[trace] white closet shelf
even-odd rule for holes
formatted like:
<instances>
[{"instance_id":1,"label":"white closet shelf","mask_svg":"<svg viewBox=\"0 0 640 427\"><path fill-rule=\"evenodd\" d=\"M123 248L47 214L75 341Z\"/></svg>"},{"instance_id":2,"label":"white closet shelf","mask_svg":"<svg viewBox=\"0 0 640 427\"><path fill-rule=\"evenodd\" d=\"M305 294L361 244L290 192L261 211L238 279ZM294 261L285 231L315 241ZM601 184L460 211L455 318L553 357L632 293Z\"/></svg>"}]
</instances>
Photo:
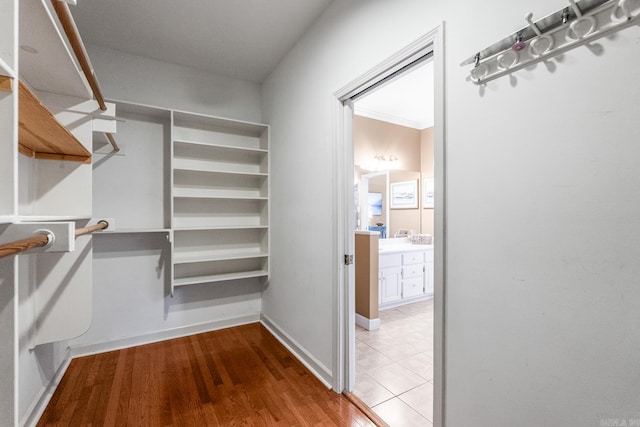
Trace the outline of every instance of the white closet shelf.
<instances>
[{"instance_id":1,"label":"white closet shelf","mask_svg":"<svg viewBox=\"0 0 640 427\"><path fill-rule=\"evenodd\" d=\"M194 172L211 173L231 175L253 176L258 177L268 177L268 173L260 172L254 172L232 171L227 171L214 168L208 168L200 166L178 165L174 164L173 171L187 171Z\"/></svg>"},{"instance_id":2,"label":"white closet shelf","mask_svg":"<svg viewBox=\"0 0 640 427\"><path fill-rule=\"evenodd\" d=\"M9 215L0 215L0 224L6 224L13 223L15 219L15 216Z\"/></svg>"},{"instance_id":3,"label":"white closet shelf","mask_svg":"<svg viewBox=\"0 0 640 427\"><path fill-rule=\"evenodd\" d=\"M93 216L89 214L85 215L74 215L76 216L69 215L65 216L27 215L20 215L13 217L16 222L32 222L55 221L65 221L86 220L91 219Z\"/></svg>"},{"instance_id":4,"label":"white closet shelf","mask_svg":"<svg viewBox=\"0 0 640 427\"><path fill-rule=\"evenodd\" d=\"M229 131L240 131L249 132L255 135L258 135L268 127L263 124L250 122L207 115L198 113L188 112L177 110L173 110L174 118L174 126L178 127L183 126L204 125L208 127L215 127Z\"/></svg>"},{"instance_id":5,"label":"white closet shelf","mask_svg":"<svg viewBox=\"0 0 640 427\"><path fill-rule=\"evenodd\" d=\"M188 140L182 139L174 139L174 143L178 143L208 147L214 148L216 149L233 150L258 153L267 154L270 150L265 149L246 147L217 144L210 143L199 141Z\"/></svg>"},{"instance_id":6,"label":"white closet shelf","mask_svg":"<svg viewBox=\"0 0 640 427\"><path fill-rule=\"evenodd\" d=\"M203 226L181 227L173 227L174 231L190 231L213 230L231 230L254 229L268 229L268 225L228 225L226 226Z\"/></svg>"},{"instance_id":7,"label":"white closet shelf","mask_svg":"<svg viewBox=\"0 0 640 427\"><path fill-rule=\"evenodd\" d=\"M127 234L150 233L170 233L171 229L119 229L112 231L105 231L101 233L96 233L95 235L122 234Z\"/></svg>"},{"instance_id":8,"label":"white closet shelf","mask_svg":"<svg viewBox=\"0 0 640 427\"><path fill-rule=\"evenodd\" d=\"M264 277L268 277L268 272L264 270L257 270L253 271L239 272L232 273L208 275L209 276L199 276L183 278L178 278L174 279L173 285L177 287L182 286L206 283L210 283L234 280L243 279Z\"/></svg>"},{"instance_id":9,"label":"white closet shelf","mask_svg":"<svg viewBox=\"0 0 640 427\"><path fill-rule=\"evenodd\" d=\"M196 255L189 253L182 254L177 251L174 255L174 264L181 264L205 262L216 261L220 261L241 260L248 259L265 258L269 256L267 252L255 253L256 252L241 254L242 253L223 255L208 255L205 253Z\"/></svg>"},{"instance_id":10,"label":"white closet shelf","mask_svg":"<svg viewBox=\"0 0 640 427\"><path fill-rule=\"evenodd\" d=\"M208 194L205 192L198 194L189 194L197 191L182 192L174 190L174 198L191 199L210 199L233 200L246 200L267 201L269 197L257 196L226 196L222 195Z\"/></svg>"}]
</instances>

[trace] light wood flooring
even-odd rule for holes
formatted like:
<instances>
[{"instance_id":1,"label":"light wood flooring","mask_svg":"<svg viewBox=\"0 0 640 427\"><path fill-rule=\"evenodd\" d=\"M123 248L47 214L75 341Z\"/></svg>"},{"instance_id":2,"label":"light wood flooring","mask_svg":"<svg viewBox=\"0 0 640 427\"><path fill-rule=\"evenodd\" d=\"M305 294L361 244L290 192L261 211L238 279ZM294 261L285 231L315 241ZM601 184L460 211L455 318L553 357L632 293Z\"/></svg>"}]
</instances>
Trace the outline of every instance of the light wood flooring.
<instances>
[{"instance_id":1,"label":"light wood flooring","mask_svg":"<svg viewBox=\"0 0 640 427\"><path fill-rule=\"evenodd\" d=\"M37 426L337 426L375 426L366 416L343 396L328 389L315 377L259 323L248 325L79 358L73 360L40 420Z\"/></svg>"}]
</instances>

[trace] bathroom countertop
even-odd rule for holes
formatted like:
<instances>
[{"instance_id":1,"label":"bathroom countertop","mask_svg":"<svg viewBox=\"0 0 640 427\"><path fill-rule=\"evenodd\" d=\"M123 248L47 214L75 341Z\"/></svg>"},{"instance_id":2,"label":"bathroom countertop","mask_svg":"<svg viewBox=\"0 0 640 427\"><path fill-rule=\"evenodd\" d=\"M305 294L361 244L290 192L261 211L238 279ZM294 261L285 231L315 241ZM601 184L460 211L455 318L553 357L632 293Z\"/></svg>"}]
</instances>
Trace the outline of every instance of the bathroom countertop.
<instances>
[{"instance_id":1,"label":"bathroom countertop","mask_svg":"<svg viewBox=\"0 0 640 427\"><path fill-rule=\"evenodd\" d=\"M413 251L429 251L433 250L433 245L419 244L412 244L409 242L405 243L386 245L380 245L379 250L379 254L389 254L406 252Z\"/></svg>"}]
</instances>

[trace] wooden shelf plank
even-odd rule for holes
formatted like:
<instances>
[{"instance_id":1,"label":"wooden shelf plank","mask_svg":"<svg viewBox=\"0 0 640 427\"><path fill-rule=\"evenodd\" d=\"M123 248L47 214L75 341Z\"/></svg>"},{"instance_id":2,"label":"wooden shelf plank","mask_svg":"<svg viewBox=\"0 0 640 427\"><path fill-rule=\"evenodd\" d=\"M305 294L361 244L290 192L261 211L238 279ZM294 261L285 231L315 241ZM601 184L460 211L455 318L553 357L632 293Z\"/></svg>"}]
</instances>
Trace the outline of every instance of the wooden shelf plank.
<instances>
[{"instance_id":1,"label":"wooden shelf plank","mask_svg":"<svg viewBox=\"0 0 640 427\"><path fill-rule=\"evenodd\" d=\"M0 91L3 91L10 92L13 90L12 87L12 78L7 76L0 75Z\"/></svg>"},{"instance_id":2,"label":"wooden shelf plank","mask_svg":"<svg viewBox=\"0 0 640 427\"><path fill-rule=\"evenodd\" d=\"M70 131L63 126L55 117L23 83L19 81L19 136L20 152L24 154L31 150L35 158L56 159L91 163L91 154Z\"/></svg>"}]
</instances>

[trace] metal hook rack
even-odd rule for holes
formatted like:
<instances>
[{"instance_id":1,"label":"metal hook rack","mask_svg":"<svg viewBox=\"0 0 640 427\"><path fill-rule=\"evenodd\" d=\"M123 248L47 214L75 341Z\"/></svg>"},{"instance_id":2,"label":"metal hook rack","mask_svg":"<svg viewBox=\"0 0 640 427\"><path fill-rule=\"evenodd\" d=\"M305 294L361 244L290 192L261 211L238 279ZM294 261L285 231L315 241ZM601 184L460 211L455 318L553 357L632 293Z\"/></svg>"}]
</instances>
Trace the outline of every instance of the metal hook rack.
<instances>
[{"instance_id":1,"label":"metal hook rack","mask_svg":"<svg viewBox=\"0 0 640 427\"><path fill-rule=\"evenodd\" d=\"M583 45L632 25L636 25L640 20L640 1L634 0L569 0L570 5L533 23L531 12L524 17L528 25L462 62L461 67L474 63L474 67L470 72L470 80L474 83L480 85L565 52L576 47Z\"/></svg>"}]
</instances>

